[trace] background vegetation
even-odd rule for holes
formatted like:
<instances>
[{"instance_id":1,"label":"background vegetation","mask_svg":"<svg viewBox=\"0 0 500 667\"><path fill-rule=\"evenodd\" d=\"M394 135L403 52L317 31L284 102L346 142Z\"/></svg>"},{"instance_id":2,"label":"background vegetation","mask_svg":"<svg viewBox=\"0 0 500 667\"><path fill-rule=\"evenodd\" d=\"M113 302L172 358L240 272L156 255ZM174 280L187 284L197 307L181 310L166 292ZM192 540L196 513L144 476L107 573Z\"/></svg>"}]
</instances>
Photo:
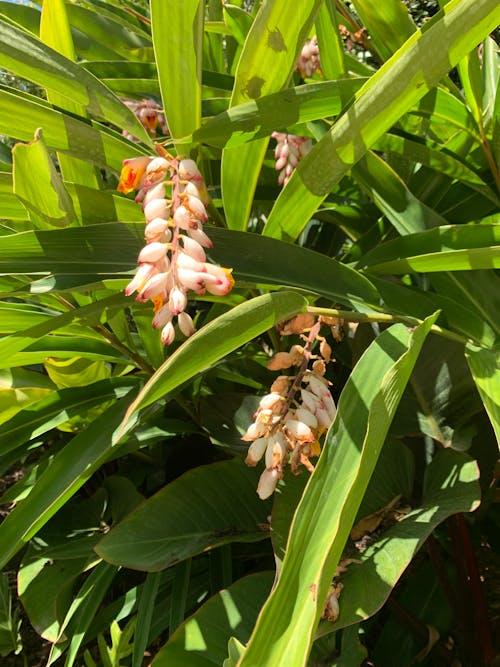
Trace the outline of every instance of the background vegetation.
<instances>
[{"instance_id":1,"label":"background vegetation","mask_svg":"<svg viewBox=\"0 0 500 667\"><path fill-rule=\"evenodd\" d=\"M3 521L0 527L0 654L6 665L38 664L172 667L342 665L492 665L499 650L499 509L495 475L500 427L500 375L498 363L500 126L499 55L493 32L500 22L497 0L452 0L443 3L358 0L242 1L152 0L149 5L131 0L44 0L41 6L0 2L0 235L0 463ZM230 295L194 297L189 306L199 332L164 349L151 323L151 306L123 295L145 240L142 207L116 189L123 159L155 154L154 141L196 160L208 186L212 261L231 268L236 282ZM286 473L273 497L262 502L254 491L263 467L247 468L242 436L276 375L266 367L271 356L300 342L299 336L281 336L276 324L305 311L342 318L327 336L334 360L327 373L339 409L312 475ZM311 146L282 189L275 166L275 131L309 138ZM169 127L146 131L129 101L155 100ZM297 72L296 64L305 41L317 35L321 67ZM340 596L337 620L321 619L332 582Z\"/></svg>"}]
</instances>

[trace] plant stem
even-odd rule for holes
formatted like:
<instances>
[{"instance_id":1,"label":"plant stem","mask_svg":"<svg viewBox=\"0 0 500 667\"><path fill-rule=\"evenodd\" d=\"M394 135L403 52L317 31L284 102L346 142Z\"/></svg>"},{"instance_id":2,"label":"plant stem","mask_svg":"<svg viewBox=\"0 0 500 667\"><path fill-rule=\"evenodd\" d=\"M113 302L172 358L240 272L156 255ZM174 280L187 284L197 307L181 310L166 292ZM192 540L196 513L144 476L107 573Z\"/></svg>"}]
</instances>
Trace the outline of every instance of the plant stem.
<instances>
[{"instance_id":1,"label":"plant stem","mask_svg":"<svg viewBox=\"0 0 500 667\"><path fill-rule=\"evenodd\" d=\"M308 306L306 311L314 314L340 318L344 320L362 323L373 323L377 322L386 323L403 323L410 327L416 327L424 321L410 316L397 315L386 313L372 312L366 313ZM468 338L437 325L431 325L431 332L454 341L465 345L469 342Z\"/></svg>"}]
</instances>

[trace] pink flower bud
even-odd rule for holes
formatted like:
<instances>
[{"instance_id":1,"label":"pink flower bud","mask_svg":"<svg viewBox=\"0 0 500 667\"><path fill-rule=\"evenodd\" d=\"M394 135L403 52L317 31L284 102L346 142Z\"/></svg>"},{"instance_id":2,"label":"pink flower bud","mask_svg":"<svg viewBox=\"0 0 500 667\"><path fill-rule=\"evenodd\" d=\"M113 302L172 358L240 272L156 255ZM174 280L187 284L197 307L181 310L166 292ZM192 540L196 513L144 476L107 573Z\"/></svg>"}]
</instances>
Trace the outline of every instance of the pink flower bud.
<instances>
[{"instance_id":1,"label":"pink flower bud","mask_svg":"<svg viewBox=\"0 0 500 667\"><path fill-rule=\"evenodd\" d=\"M183 180L191 181L195 182L198 180L203 180L200 172L196 164L193 160L189 159L184 159L179 162L178 171L179 177Z\"/></svg>"},{"instance_id":2,"label":"pink flower bud","mask_svg":"<svg viewBox=\"0 0 500 667\"><path fill-rule=\"evenodd\" d=\"M159 273L151 278L146 284L142 291L140 292L140 296L145 299L150 299L165 293L167 285L167 273Z\"/></svg>"},{"instance_id":3,"label":"pink flower bud","mask_svg":"<svg viewBox=\"0 0 500 667\"><path fill-rule=\"evenodd\" d=\"M157 329L162 328L169 322L172 320L172 314L169 308L168 304L164 304L158 311L153 318L152 322L152 326Z\"/></svg>"},{"instance_id":4,"label":"pink flower bud","mask_svg":"<svg viewBox=\"0 0 500 667\"><path fill-rule=\"evenodd\" d=\"M181 331L186 337L190 337L194 333L195 329L193 321L189 314L184 311L179 313L178 318L178 324Z\"/></svg>"},{"instance_id":5,"label":"pink flower bud","mask_svg":"<svg viewBox=\"0 0 500 667\"><path fill-rule=\"evenodd\" d=\"M188 289L191 289L195 291L202 290L205 286L205 282L206 274L195 271L188 269L179 268L177 274L180 285L181 284Z\"/></svg>"},{"instance_id":6,"label":"pink flower bud","mask_svg":"<svg viewBox=\"0 0 500 667\"><path fill-rule=\"evenodd\" d=\"M166 187L164 182L162 182L148 189L145 194L143 201L143 207L151 201L155 199L164 199L166 192ZM141 201L137 198L136 196L136 201Z\"/></svg>"},{"instance_id":7,"label":"pink flower bud","mask_svg":"<svg viewBox=\"0 0 500 667\"><path fill-rule=\"evenodd\" d=\"M188 195L182 199L185 207L194 217L202 222L206 222L208 218L204 205L198 197Z\"/></svg>"},{"instance_id":8,"label":"pink flower bud","mask_svg":"<svg viewBox=\"0 0 500 667\"><path fill-rule=\"evenodd\" d=\"M166 175L169 168L169 164L168 161L161 157L156 157L149 163L146 169L146 176L144 180L144 187L149 187L154 184L164 179Z\"/></svg>"},{"instance_id":9,"label":"pink flower bud","mask_svg":"<svg viewBox=\"0 0 500 667\"><path fill-rule=\"evenodd\" d=\"M174 327L171 321L166 324L162 330L161 335L161 340L164 345L168 345L172 343L175 337L175 332Z\"/></svg>"},{"instance_id":10,"label":"pink flower bud","mask_svg":"<svg viewBox=\"0 0 500 667\"><path fill-rule=\"evenodd\" d=\"M164 258L165 258L168 246L167 244L156 242L152 242L145 246L141 251L138 258L138 262L141 263L145 262L150 263L155 263Z\"/></svg>"},{"instance_id":11,"label":"pink flower bud","mask_svg":"<svg viewBox=\"0 0 500 667\"><path fill-rule=\"evenodd\" d=\"M185 308L187 304L187 300L186 293L182 290L176 286L170 291L169 298L169 306L170 310L173 315L177 315L182 312Z\"/></svg>"},{"instance_id":12,"label":"pink flower bud","mask_svg":"<svg viewBox=\"0 0 500 667\"><path fill-rule=\"evenodd\" d=\"M156 241L160 240L170 240L171 234L168 228L168 222L161 218L155 218L150 222L148 223L145 229L145 237L148 242Z\"/></svg>"},{"instance_id":13,"label":"pink flower bud","mask_svg":"<svg viewBox=\"0 0 500 667\"><path fill-rule=\"evenodd\" d=\"M133 292L137 290L141 290L147 282L157 271L156 267L152 264L144 263L139 268L136 274L130 283L126 286L125 291L125 296L130 296Z\"/></svg>"},{"instance_id":14,"label":"pink flower bud","mask_svg":"<svg viewBox=\"0 0 500 667\"><path fill-rule=\"evenodd\" d=\"M167 220L171 213L171 209L169 204L166 199L154 199L149 202L144 208L144 213L147 223L151 222L154 218L161 218Z\"/></svg>"},{"instance_id":15,"label":"pink flower bud","mask_svg":"<svg viewBox=\"0 0 500 667\"><path fill-rule=\"evenodd\" d=\"M185 253L196 261L202 263L206 262L206 256L205 252L200 244L196 241L185 235L181 235L180 237L182 241Z\"/></svg>"},{"instance_id":16,"label":"pink flower bud","mask_svg":"<svg viewBox=\"0 0 500 667\"><path fill-rule=\"evenodd\" d=\"M205 248L210 248L214 245L205 232L201 228L201 224L197 229L193 228L187 229L187 233L189 237L196 241Z\"/></svg>"},{"instance_id":17,"label":"pink flower bud","mask_svg":"<svg viewBox=\"0 0 500 667\"><path fill-rule=\"evenodd\" d=\"M201 224L185 206L181 205L175 210L173 218L175 225L181 229L188 231L199 228Z\"/></svg>"}]
</instances>

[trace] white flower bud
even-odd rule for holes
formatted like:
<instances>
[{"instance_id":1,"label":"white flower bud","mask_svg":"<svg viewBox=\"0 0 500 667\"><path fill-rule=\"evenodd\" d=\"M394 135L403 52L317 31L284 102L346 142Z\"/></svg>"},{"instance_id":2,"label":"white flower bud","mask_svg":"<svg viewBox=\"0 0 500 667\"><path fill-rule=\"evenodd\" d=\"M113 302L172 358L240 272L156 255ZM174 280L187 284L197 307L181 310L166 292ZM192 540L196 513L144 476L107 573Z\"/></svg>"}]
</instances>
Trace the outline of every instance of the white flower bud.
<instances>
[{"instance_id":1,"label":"white flower bud","mask_svg":"<svg viewBox=\"0 0 500 667\"><path fill-rule=\"evenodd\" d=\"M149 202L144 208L144 213L147 223L151 222L154 218L161 218L166 220L170 217L171 209L169 204L166 199L154 199Z\"/></svg>"},{"instance_id":2,"label":"white flower bud","mask_svg":"<svg viewBox=\"0 0 500 667\"><path fill-rule=\"evenodd\" d=\"M241 439L245 441L251 441L255 440L264 436L267 429L266 425L261 423L254 423L250 424L250 425L245 433Z\"/></svg>"},{"instance_id":3,"label":"white flower bud","mask_svg":"<svg viewBox=\"0 0 500 667\"><path fill-rule=\"evenodd\" d=\"M145 246L141 251L138 258L138 263L155 263L164 258L165 258L167 250L167 244L157 242L153 242Z\"/></svg>"},{"instance_id":4,"label":"white flower bud","mask_svg":"<svg viewBox=\"0 0 500 667\"><path fill-rule=\"evenodd\" d=\"M162 330L161 336L161 340L163 344L168 345L172 343L175 337L175 331L171 321L166 324Z\"/></svg>"},{"instance_id":5,"label":"white flower bud","mask_svg":"<svg viewBox=\"0 0 500 667\"><path fill-rule=\"evenodd\" d=\"M275 490L281 476L280 471L276 469L266 469L262 474L260 478L258 483L257 492L259 496L262 500L266 499L272 495Z\"/></svg>"},{"instance_id":6,"label":"white flower bud","mask_svg":"<svg viewBox=\"0 0 500 667\"><path fill-rule=\"evenodd\" d=\"M182 290L176 286L170 291L169 298L169 306L170 310L173 315L177 315L186 309L187 301L186 293Z\"/></svg>"},{"instance_id":7,"label":"white flower bud","mask_svg":"<svg viewBox=\"0 0 500 667\"><path fill-rule=\"evenodd\" d=\"M245 460L246 465L255 466L262 457L267 447L268 442L268 438L264 437L260 437L253 441L248 450L247 456Z\"/></svg>"},{"instance_id":8,"label":"white flower bud","mask_svg":"<svg viewBox=\"0 0 500 667\"><path fill-rule=\"evenodd\" d=\"M195 329L193 321L189 314L184 311L179 313L178 318L178 324L181 331L186 337L190 337L194 333Z\"/></svg>"}]
</instances>

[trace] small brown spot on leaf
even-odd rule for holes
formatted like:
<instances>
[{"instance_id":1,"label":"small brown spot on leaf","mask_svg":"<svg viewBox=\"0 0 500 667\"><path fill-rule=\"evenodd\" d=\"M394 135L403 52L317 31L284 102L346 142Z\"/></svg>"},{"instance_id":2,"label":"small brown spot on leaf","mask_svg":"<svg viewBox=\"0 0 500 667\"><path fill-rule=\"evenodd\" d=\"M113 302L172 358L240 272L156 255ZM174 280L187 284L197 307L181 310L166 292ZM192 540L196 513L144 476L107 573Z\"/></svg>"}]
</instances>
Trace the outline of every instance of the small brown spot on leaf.
<instances>
[{"instance_id":1,"label":"small brown spot on leaf","mask_svg":"<svg viewBox=\"0 0 500 667\"><path fill-rule=\"evenodd\" d=\"M316 583L315 585L314 583L309 586L309 590L310 590L312 594L312 598L314 602L316 601L317 589Z\"/></svg>"}]
</instances>

